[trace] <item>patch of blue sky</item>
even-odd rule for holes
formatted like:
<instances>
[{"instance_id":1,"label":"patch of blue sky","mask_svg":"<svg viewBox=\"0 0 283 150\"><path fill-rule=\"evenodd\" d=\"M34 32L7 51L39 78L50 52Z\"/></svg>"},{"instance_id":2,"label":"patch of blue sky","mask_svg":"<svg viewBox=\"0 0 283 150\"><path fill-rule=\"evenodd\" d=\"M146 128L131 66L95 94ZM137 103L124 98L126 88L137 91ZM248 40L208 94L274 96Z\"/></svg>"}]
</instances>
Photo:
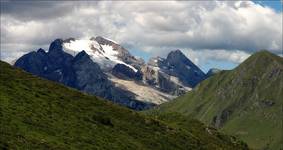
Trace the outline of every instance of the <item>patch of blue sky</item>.
<instances>
[{"instance_id":1,"label":"patch of blue sky","mask_svg":"<svg viewBox=\"0 0 283 150\"><path fill-rule=\"evenodd\" d=\"M229 62L231 61L217 60L208 60L205 62L201 63L198 65L203 72L207 73L210 70L208 69L215 68L223 70L229 70L233 69L239 65L237 63Z\"/></svg>"},{"instance_id":2,"label":"patch of blue sky","mask_svg":"<svg viewBox=\"0 0 283 150\"><path fill-rule=\"evenodd\" d=\"M282 12L282 4L283 6L282 0L266 0L262 1L254 0L254 2L263 6L266 6L271 8L278 12Z\"/></svg>"},{"instance_id":3,"label":"patch of blue sky","mask_svg":"<svg viewBox=\"0 0 283 150\"><path fill-rule=\"evenodd\" d=\"M130 53L134 56L137 56L143 59L144 59L145 63L146 62L150 59L151 55L148 53L142 50L138 50L128 49Z\"/></svg>"}]
</instances>

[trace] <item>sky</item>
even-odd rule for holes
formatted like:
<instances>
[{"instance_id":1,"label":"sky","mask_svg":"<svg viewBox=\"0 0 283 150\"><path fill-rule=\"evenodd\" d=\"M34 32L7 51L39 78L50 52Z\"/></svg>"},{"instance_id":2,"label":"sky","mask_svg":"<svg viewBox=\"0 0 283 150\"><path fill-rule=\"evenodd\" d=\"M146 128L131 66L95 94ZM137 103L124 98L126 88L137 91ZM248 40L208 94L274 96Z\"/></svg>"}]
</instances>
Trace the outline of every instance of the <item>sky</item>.
<instances>
[{"instance_id":1,"label":"sky","mask_svg":"<svg viewBox=\"0 0 283 150\"><path fill-rule=\"evenodd\" d=\"M50 43L57 38L67 39L68 37L80 38L100 36L114 40L129 50L132 54L143 58L147 60L151 57L160 56L165 57L170 51L179 49L205 72L211 68L228 69L232 69L247 58L252 54L262 49L266 49L275 54L282 56L282 1L168 1L56 1L19 1L1 0L1 60L12 62L24 54L41 48L48 49Z\"/></svg>"}]
</instances>

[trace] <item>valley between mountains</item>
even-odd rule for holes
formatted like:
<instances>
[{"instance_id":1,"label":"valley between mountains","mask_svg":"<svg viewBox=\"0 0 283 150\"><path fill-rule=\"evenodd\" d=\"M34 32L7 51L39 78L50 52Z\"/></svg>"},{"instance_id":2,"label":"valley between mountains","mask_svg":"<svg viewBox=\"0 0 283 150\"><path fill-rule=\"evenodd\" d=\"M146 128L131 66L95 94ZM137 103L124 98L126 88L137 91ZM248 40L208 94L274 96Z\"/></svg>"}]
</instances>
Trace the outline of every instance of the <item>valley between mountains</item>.
<instances>
[{"instance_id":1,"label":"valley between mountains","mask_svg":"<svg viewBox=\"0 0 283 150\"><path fill-rule=\"evenodd\" d=\"M40 49L26 54L18 58L13 67L5 62L0 62L0 120L0 134L0 147L4 149L171 149L213 149L217 150L244 149L265 149L278 150L283 149L282 131L283 81L283 58L264 50L255 53L233 70L226 70L212 69L205 73L179 50L174 50L169 53L166 58L155 57L146 62L142 59L132 55L127 49L112 40L100 36L87 39L57 39L52 42L48 50Z\"/></svg>"}]
</instances>

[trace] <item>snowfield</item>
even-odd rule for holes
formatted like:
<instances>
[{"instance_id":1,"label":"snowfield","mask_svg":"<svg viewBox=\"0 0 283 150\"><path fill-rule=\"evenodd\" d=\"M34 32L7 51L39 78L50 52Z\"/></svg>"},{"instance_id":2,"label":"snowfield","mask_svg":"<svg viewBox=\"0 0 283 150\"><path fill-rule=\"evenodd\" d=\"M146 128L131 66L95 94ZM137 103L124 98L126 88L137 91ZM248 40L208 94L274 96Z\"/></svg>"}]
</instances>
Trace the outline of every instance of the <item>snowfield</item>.
<instances>
[{"instance_id":1,"label":"snowfield","mask_svg":"<svg viewBox=\"0 0 283 150\"><path fill-rule=\"evenodd\" d=\"M98 41L87 39L79 39L77 40L72 40L69 42L64 42L63 45L63 50L73 56L77 55L80 52L84 50L91 58L94 62L98 63L104 70L110 70L117 64L123 64L127 66L133 70L133 71L137 72L137 69L130 65L120 60L119 59L117 56L118 55L118 51L114 50L112 46L110 45L102 45L97 42Z\"/></svg>"}]
</instances>

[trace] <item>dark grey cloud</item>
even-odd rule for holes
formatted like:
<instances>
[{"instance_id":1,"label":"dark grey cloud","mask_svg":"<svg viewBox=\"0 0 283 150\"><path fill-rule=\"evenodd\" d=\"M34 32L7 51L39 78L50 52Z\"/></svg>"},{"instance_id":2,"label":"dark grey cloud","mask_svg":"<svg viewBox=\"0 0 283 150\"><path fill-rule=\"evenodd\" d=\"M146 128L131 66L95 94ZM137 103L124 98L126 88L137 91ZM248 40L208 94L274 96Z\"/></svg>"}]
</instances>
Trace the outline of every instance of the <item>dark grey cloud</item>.
<instances>
[{"instance_id":1,"label":"dark grey cloud","mask_svg":"<svg viewBox=\"0 0 283 150\"><path fill-rule=\"evenodd\" d=\"M4 15L15 18L15 19L23 21L40 20L50 19L64 16L73 11L73 10L76 5L73 4L77 2L59 1L5 1L1 2L1 14Z\"/></svg>"}]
</instances>

